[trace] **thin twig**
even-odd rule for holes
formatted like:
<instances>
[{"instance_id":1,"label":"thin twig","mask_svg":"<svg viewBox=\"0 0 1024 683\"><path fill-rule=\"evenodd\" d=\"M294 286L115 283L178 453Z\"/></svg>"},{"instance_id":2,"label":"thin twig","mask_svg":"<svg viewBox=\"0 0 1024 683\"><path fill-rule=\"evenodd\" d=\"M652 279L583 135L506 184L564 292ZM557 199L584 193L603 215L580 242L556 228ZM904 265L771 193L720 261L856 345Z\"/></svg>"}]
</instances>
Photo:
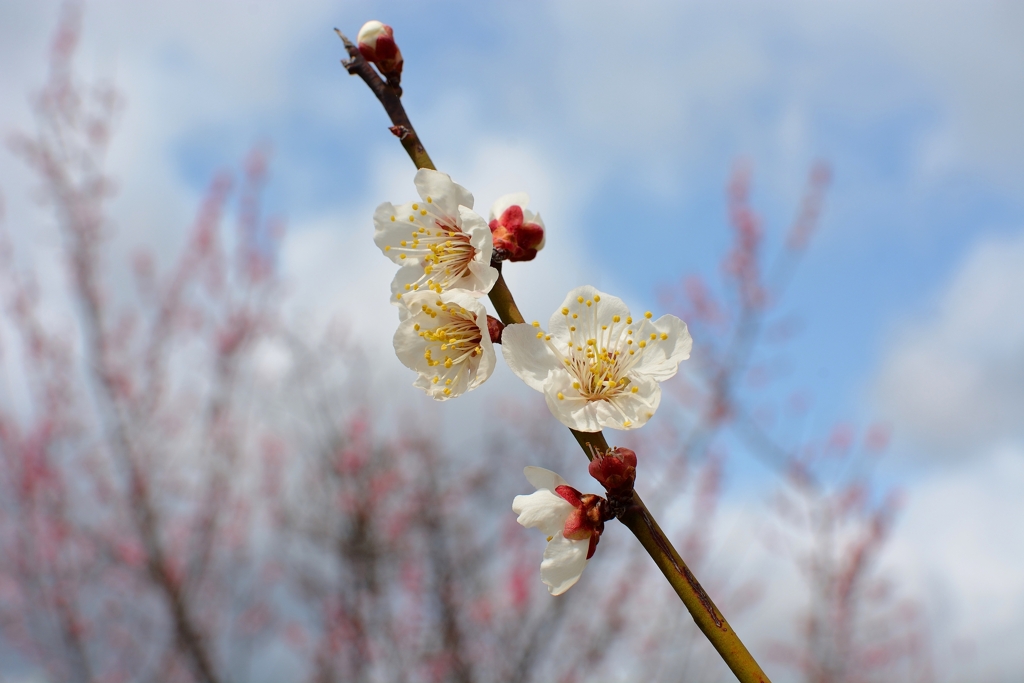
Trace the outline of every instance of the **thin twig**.
<instances>
[{"instance_id":1,"label":"thin twig","mask_svg":"<svg viewBox=\"0 0 1024 683\"><path fill-rule=\"evenodd\" d=\"M741 683L771 683L765 674L672 545L638 495L634 491L634 504L620 519L634 534L665 576L690 613L696 623ZM416 134L400 100L400 92L386 84L360 54L357 48L335 28L351 58L343 64L350 74L361 76L382 104L395 126L392 130L399 138L417 168L436 169ZM507 325L525 322L501 274L488 296L501 321ZM608 445L602 432L589 433L570 430L590 460L594 449L608 451Z\"/></svg>"}]
</instances>

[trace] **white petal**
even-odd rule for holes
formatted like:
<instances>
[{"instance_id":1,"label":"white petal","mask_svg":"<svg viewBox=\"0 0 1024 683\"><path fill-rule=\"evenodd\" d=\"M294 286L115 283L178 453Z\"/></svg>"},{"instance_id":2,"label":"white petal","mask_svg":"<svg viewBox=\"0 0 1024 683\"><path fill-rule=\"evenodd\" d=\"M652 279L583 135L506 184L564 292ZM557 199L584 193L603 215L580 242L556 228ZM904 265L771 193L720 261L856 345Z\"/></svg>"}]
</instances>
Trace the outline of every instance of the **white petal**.
<instances>
[{"instance_id":1,"label":"white petal","mask_svg":"<svg viewBox=\"0 0 1024 683\"><path fill-rule=\"evenodd\" d=\"M505 327L502 333L502 353L510 369L529 386L538 391L545 391L545 387L553 373L567 374L561 370L561 359L552 351L544 340L537 338L538 328L525 324L513 324Z\"/></svg>"},{"instance_id":2,"label":"white petal","mask_svg":"<svg viewBox=\"0 0 1024 683\"><path fill-rule=\"evenodd\" d=\"M400 303L409 297L416 294L429 293L429 291L423 287L418 290L411 289L423 276L423 269L421 265L414 262L412 264L399 268L391 284L391 297L390 299L392 303ZM407 284L410 288L406 289Z\"/></svg>"},{"instance_id":3,"label":"white petal","mask_svg":"<svg viewBox=\"0 0 1024 683\"><path fill-rule=\"evenodd\" d=\"M398 219L400 207L395 207L391 202L385 202L378 206L374 214L374 242L388 258L397 263L404 265L410 260L407 251L401 248L401 242L410 240L411 231L408 223ZM402 253L407 255L406 259L401 259ZM418 262L414 257L411 262ZM396 220L392 221L393 216Z\"/></svg>"},{"instance_id":4,"label":"white petal","mask_svg":"<svg viewBox=\"0 0 1024 683\"><path fill-rule=\"evenodd\" d=\"M453 182L448 175L434 170L426 169L420 169L415 176L414 183L421 198L425 201L429 198L446 215L454 218L458 215L458 206L464 206L471 209L473 205L473 196L467 189Z\"/></svg>"},{"instance_id":5,"label":"white petal","mask_svg":"<svg viewBox=\"0 0 1024 683\"><path fill-rule=\"evenodd\" d=\"M504 195L495 201L492 206L490 212L490 220L498 219L510 206L517 205L521 207L524 211L524 218L526 213L525 208L529 202L529 195L523 192L518 192Z\"/></svg>"},{"instance_id":6,"label":"white petal","mask_svg":"<svg viewBox=\"0 0 1024 683\"><path fill-rule=\"evenodd\" d=\"M459 213L462 223L462 231L468 235L472 245L478 252L475 258L479 261L489 265L493 249L493 241L489 227L483 218L467 207L459 207Z\"/></svg>"},{"instance_id":7,"label":"white petal","mask_svg":"<svg viewBox=\"0 0 1024 683\"><path fill-rule=\"evenodd\" d=\"M531 466L524 467L524 474L528 481L538 490L542 489L554 492L557 487L563 485L567 485L567 483L561 476L554 472L541 467Z\"/></svg>"},{"instance_id":8,"label":"white petal","mask_svg":"<svg viewBox=\"0 0 1024 683\"><path fill-rule=\"evenodd\" d=\"M603 401L586 401L572 385L573 379L568 372L561 370L552 374L544 389L545 399L550 411L563 424L572 429L584 432L596 432L601 430L602 424L598 417L598 406ZM558 398L558 394L562 394L562 399Z\"/></svg>"},{"instance_id":9,"label":"white petal","mask_svg":"<svg viewBox=\"0 0 1024 683\"><path fill-rule=\"evenodd\" d=\"M570 337L569 326L575 326L578 330L571 337L578 340L599 337L602 326L612 326L614 316L620 316L620 325L624 325L630 310L620 298L603 293L591 286L587 285L573 289L552 316L549 322L549 332L556 341L556 348L568 341ZM592 305L587 305L588 300Z\"/></svg>"},{"instance_id":10,"label":"white petal","mask_svg":"<svg viewBox=\"0 0 1024 683\"><path fill-rule=\"evenodd\" d=\"M573 506L559 496L546 489L541 489L531 494L516 496L513 502L512 509L518 515L517 522L525 527L538 528L547 536L563 535L565 522L574 510Z\"/></svg>"},{"instance_id":11,"label":"white petal","mask_svg":"<svg viewBox=\"0 0 1024 683\"><path fill-rule=\"evenodd\" d=\"M659 382L647 377L634 376L631 385L638 388L637 392L626 391L615 396L609 401L594 402L597 412L597 418L602 426L614 429L634 429L644 425L655 413L660 403L661 391Z\"/></svg>"},{"instance_id":12,"label":"white petal","mask_svg":"<svg viewBox=\"0 0 1024 683\"><path fill-rule=\"evenodd\" d=\"M638 332L642 337L646 337L652 331L660 336L657 340L649 343L638 362L632 368L633 372L649 377L658 381L664 381L674 376L677 372L679 363L689 358L693 343L686 324L676 316L665 315L653 322L646 322ZM660 334L666 334L668 339L661 339Z\"/></svg>"},{"instance_id":13,"label":"white petal","mask_svg":"<svg viewBox=\"0 0 1024 683\"><path fill-rule=\"evenodd\" d=\"M544 557L540 567L541 579L548 587L549 592L556 596L562 594L577 582L586 566L590 539L576 540L566 539L562 533L554 535L545 550Z\"/></svg>"}]
</instances>

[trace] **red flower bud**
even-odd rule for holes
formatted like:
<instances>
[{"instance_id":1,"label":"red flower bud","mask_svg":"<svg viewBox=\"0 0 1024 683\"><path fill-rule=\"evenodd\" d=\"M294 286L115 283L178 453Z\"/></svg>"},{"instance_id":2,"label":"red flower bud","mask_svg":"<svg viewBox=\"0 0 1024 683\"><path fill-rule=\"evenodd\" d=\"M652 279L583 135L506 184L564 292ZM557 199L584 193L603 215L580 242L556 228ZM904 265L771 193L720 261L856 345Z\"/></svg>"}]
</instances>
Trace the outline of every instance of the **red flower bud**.
<instances>
[{"instance_id":1,"label":"red flower bud","mask_svg":"<svg viewBox=\"0 0 1024 683\"><path fill-rule=\"evenodd\" d=\"M596 480L602 484L609 493L622 495L631 492L635 481L637 460L635 452L630 449L618 447L603 453L597 453L589 466L589 472Z\"/></svg>"},{"instance_id":2,"label":"red flower bud","mask_svg":"<svg viewBox=\"0 0 1024 683\"><path fill-rule=\"evenodd\" d=\"M528 196L522 193L504 196L496 202L491 211L490 227L495 250L502 250L506 254L505 259L515 262L532 260L544 245L545 240L544 225L539 215L523 210L529 200Z\"/></svg>"},{"instance_id":3,"label":"red flower bud","mask_svg":"<svg viewBox=\"0 0 1024 683\"><path fill-rule=\"evenodd\" d=\"M590 540L587 557L588 561L593 555L604 528L604 522L612 517L605 499L594 494L583 494L568 485L560 485L555 488L556 494L568 502L575 508L566 521L563 528L563 535L569 540Z\"/></svg>"},{"instance_id":4,"label":"red flower bud","mask_svg":"<svg viewBox=\"0 0 1024 683\"><path fill-rule=\"evenodd\" d=\"M398 84L403 66L403 58L399 49L394 40L392 27L374 19L365 23L358 33L357 40L358 49L364 59L376 65L382 74L393 84Z\"/></svg>"},{"instance_id":5,"label":"red flower bud","mask_svg":"<svg viewBox=\"0 0 1024 683\"><path fill-rule=\"evenodd\" d=\"M501 344L502 333L505 325L497 319L489 315L487 317L487 323L490 339L493 344Z\"/></svg>"}]
</instances>

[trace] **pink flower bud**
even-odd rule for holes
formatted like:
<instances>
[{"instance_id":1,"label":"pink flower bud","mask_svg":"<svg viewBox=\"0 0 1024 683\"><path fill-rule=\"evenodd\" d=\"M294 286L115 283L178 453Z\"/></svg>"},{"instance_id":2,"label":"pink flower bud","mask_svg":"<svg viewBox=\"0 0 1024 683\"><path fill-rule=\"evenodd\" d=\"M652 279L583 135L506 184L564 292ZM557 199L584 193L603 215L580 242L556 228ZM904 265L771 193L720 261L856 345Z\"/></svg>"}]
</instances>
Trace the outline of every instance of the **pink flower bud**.
<instances>
[{"instance_id":1,"label":"pink flower bud","mask_svg":"<svg viewBox=\"0 0 1024 683\"><path fill-rule=\"evenodd\" d=\"M358 33L357 40L358 49L362 56L369 62L376 64L381 73L390 81L397 81L400 77L403 65L403 58L399 49L394 40L392 27L374 19L365 23Z\"/></svg>"},{"instance_id":2,"label":"pink flower bud","mask_svg":"<svg viewBox=\"0 0 1024 683\"><path fill-rule=\"evenodd\" d=\"M635 452L630 449L618 447L603 453L598 453L591 462L589 466L589 473L612 494L625 494L631 492L635 481L637 460Z\"/></svg>"},{"instance_id":3,"label":"pink flower bud","mask_svg":"<svg viewBox=\"0 0 1024 683\"><path fill-rule=\"evenodd\" d=\"M544 247L545 237L544 225L539 215L524 209L529 200L528 196L522 193L503 196L492 206L490 225L494 248L505 252L507 261L528 261L534 259L540 249Z\"/></svg>"}]
</instances>

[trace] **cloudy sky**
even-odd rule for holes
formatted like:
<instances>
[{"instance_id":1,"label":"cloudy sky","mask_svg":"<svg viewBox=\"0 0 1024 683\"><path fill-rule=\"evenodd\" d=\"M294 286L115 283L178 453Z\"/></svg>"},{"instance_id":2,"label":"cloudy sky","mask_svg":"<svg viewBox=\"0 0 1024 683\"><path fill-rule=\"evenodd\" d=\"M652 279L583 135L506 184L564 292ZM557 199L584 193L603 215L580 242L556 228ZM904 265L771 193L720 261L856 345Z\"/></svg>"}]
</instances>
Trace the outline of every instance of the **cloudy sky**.
<instances>
[{"instance_id":1,"label":"cloudy sky","mask_svg":"<svg viewBox=\"0 0 1024 683\"><path fill-rule=\"evenodd\" d=\"M274 150L269 205L289 221L280 261L298 307L317 318L341 313L366 340L391 337L394 313L369 292L386 292L392 271L369 241L371 210L381 201L411 199L412 167L388 132L379 104L337 64L343 53L332 27L354 36L363 21L375 17L393 25L405 57L405 103L436 164L474 192L482 212L501 194L525 189L549 226L547 251L508 276L527 317L546 318L569 288L585 282L618 294L638 309L657 309L657 289L689 272L715 278L726 242L724 187L735 161L745 159L754 171L754 200L775 243L794 213L811 164L824 158L835 172L820 231L785 301L803 325L792 347L793 382L811 395L814 419L823 429L837 419L888 423L896 437L885 476L908 494L888 559L922 595L941 595L942 638L969 643L972 654L959 663L964 680L1020 680L1024 656L998 653L998 644L1024 640L1024 279L1024 6L1016 2L700 3L672 2L405 2L180 0L169 4L98 0L87 5L80 66L86 75L115 81L128 100L109 163L121 186L113 207L119 247L125 252L141 244L172 251L213 174L237 165L254 144ZM28 95L44 78L46 44L60 7L55 1L0 2L0 133L30 126ZM19 162L3 149L0 176L8 227L44 272L60 278L53 251L57 236L30 200L31 184ZM733 462L729 480L744 483L743 457ZM1005 633L990 644L981 634Z\"/></svg>"}]
</instances>

